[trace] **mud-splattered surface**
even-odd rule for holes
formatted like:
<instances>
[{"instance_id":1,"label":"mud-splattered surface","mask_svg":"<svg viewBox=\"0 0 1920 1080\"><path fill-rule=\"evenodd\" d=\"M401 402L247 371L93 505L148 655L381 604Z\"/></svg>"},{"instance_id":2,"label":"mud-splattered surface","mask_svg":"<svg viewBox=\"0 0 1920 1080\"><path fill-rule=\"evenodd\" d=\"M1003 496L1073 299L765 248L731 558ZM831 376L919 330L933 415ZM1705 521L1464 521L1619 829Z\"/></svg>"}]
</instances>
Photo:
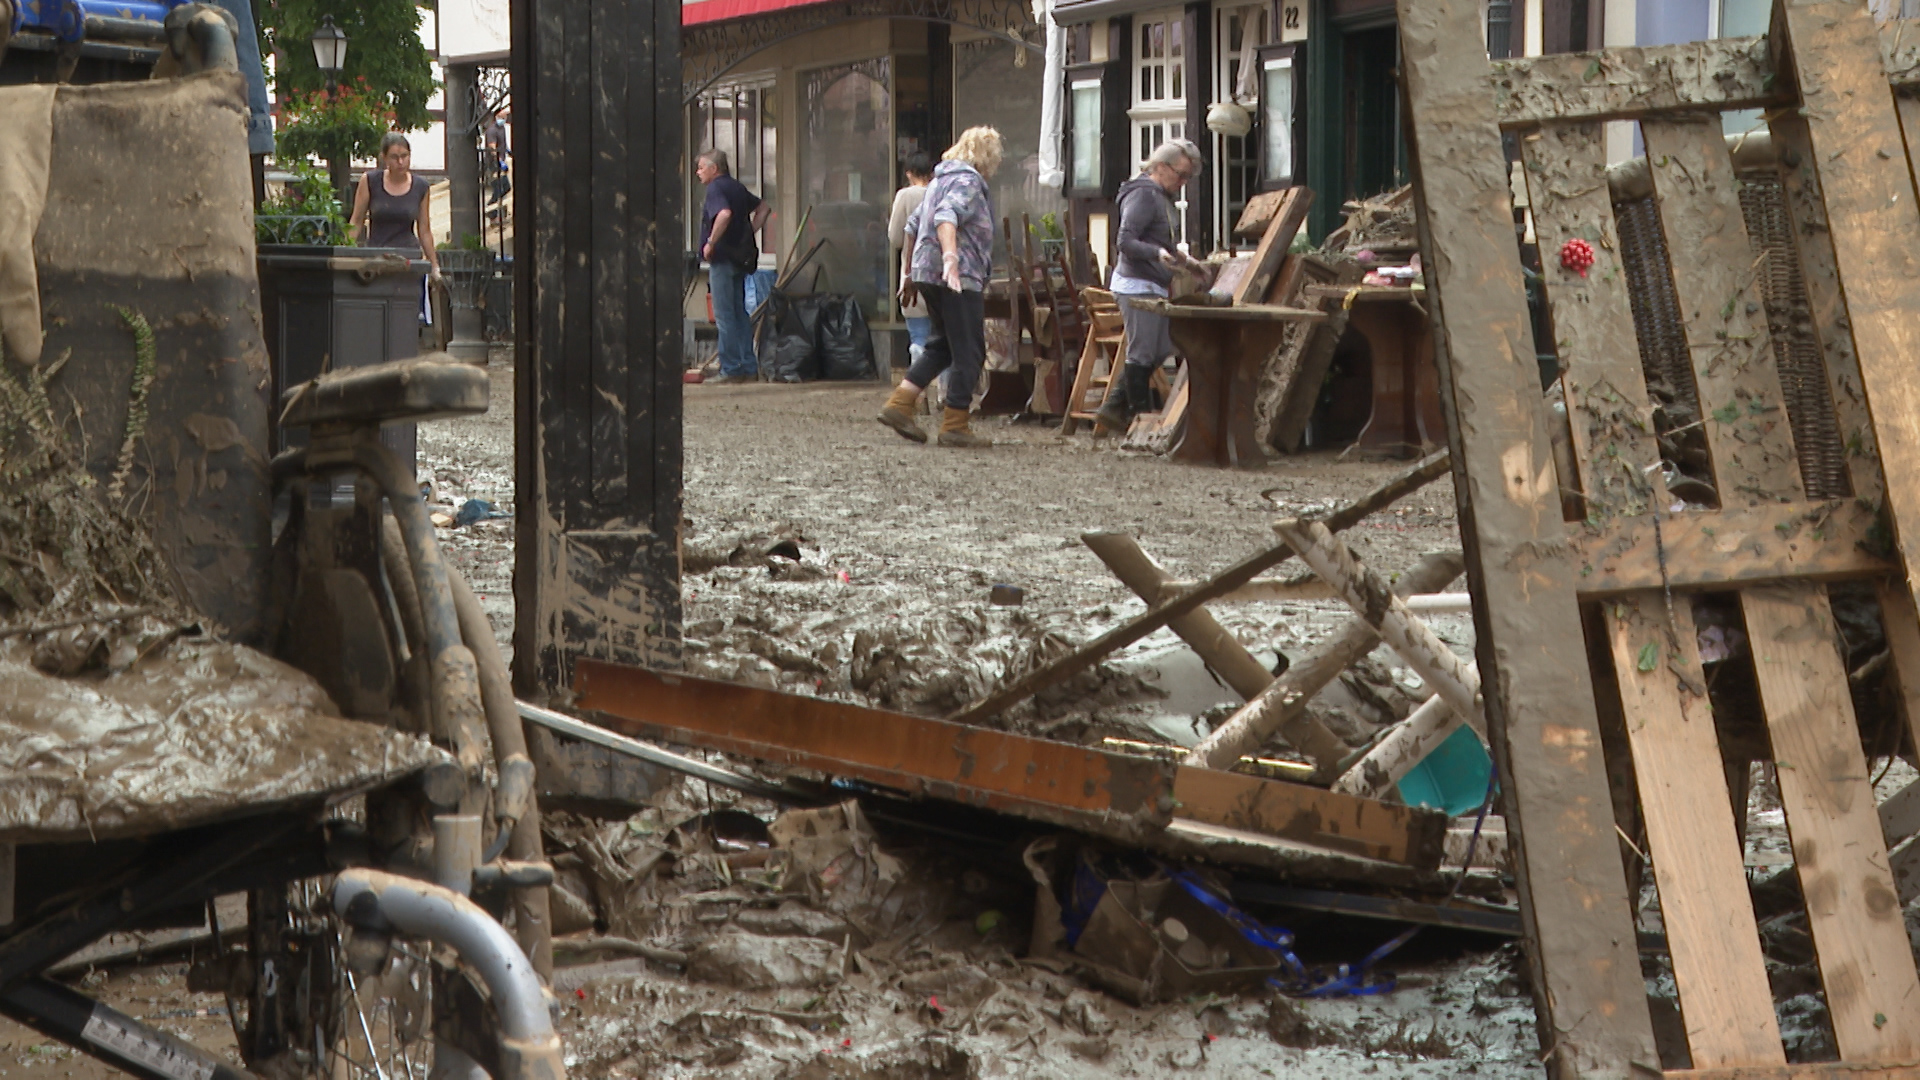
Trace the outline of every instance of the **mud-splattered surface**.
<instances>
[{"instance_id":1,"label":"mud-splattered surface","mask_svg":"<svg viewBox=\"0 0 1920 1080\"><path fill-rule=\"evenodd\" d=\"M1320 515L1371 489L1403 468L1403 464L1303 454L1251 472L1193 468L1060 435L1055 428L988 419L978 426L1002 445L972 454L912 444L872 421L881 393L863 385L686 387L685 591L688 666L697 673L933 715L948 713L983 694L1000 676L1095 636L1144 608L1078 540L1088 530L1126 530L1178 580L1201 578L1275 542L1269 523L1276 517ZM1238 701L1165 629L1030 707L1012 713L1011 722L1061 738L1095 740L1103 734L1189 743L1200 737L1192 718ZM450 515L469 497L512 507L511 370L494 365L493 409L484 417L421 427L421 471ZM1363 559L1391 575L1426 551L1457 546L1450 483L1444 479L1346 534ZM1213 606L1216 616L1263 661L1298 653L1350 617L1338 604L1326 602ZM506 645L511 626L511 521L441 530L441 540L482 598ZM1408 704L1394 689L1390 654L1381 651L1382 666L1355 688L1337 682L1323 700L1331 727L1358 740ZM1466 618L1437 619L1442 634L1463 650L1472 639ZM996 583L1019 587L1023 604L996 607L989 596ZM1291 562L1278 575L1305 573Z\"/></svg>"}]
</instances>

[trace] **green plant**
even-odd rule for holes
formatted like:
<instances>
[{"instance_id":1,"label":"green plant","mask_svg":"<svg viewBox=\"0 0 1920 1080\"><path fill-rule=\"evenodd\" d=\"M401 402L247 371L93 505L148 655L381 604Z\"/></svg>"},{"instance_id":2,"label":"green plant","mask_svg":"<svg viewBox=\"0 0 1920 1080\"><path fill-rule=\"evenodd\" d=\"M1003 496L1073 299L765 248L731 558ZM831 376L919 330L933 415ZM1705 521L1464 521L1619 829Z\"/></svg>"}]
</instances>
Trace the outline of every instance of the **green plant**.
<instances>
[{"instance_id":1,"label":"green plant","mask_svg":"<svg viewBox=\"0 0 1920 1080\"><path fill-rule=\"evenodd\" d=\"M1064 239L1065 235L1055 212L1050 211L1041 215L1039 222L1040 231L1042 236L1047 239L1058 240Z\"/></svg>"},{"instance_id":2,"label":"green plant","mask_svg":"<svg viewBox=\"0 0 1920 1080\"><path fill-rule=\"evenodd\" d=\"M292 165L293 179L281 193L264 201L256 212L256 243L353 246L357 243L347 225L345 211L326 174L303 161Z\"/></svg>"},{"instance_id":3,"label":"green plant","mask_svg":"<svg viewBox=\"0 0 1920 1080\"><path fill-rule=\"evenodd\" d=\"M323 90L286 97L281 102L281 124L276 137L276 154L282 164L293 164L314 156L329 162L376 157L383 136L397 124L396 114L381 95L373 91L362 77L332 93Z\"/></svg>"},{"instance_id":4,"label":"green plant","mask_svg":"<svg viewBox=\"0 0 1920 1080\"><path fill-rule=\"evenodd\" d=\"M431 122L426 105L436 86L428 53L420 41L421 9L411 0L265 0L257 7L264 54L274 55L274 84L281 102L325 89L325 77L316 67L309 39L324 17L330 15L351 42L340 78L341 86L357 86L378 99L391 116L389 121L401 130L425 129Z\"/></svg>"},{"instance_id":5,"label":"green plant","mask_svg":"<svg viewBox=\"0 0 1920 1080\"><path fill-rule=\"evenodd\" d=\"M456 246L450 239L438 242L437 249L443 251L491 252L491 248L484 237L474 233L465 233Z\"/></svg>"}]
</instances>

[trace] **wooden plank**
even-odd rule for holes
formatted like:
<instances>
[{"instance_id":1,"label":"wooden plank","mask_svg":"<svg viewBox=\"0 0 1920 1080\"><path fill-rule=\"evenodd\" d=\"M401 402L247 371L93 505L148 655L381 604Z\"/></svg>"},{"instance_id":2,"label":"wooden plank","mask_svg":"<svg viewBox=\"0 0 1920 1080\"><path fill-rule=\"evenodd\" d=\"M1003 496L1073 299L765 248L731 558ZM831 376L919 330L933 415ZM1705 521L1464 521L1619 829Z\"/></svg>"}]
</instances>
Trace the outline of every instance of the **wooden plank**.
<instances>
[{"instance_id":1,"label":"wooden plank","mask_svg":"<svg viewBox=\"0 0 1920 1080\"><path fill-rule=\"evenodd\" d=\"M1234 297L1235 305L1257 304L1265 299L1272 281L1313 203L1314 192L1305 186L1296 186L1286 190L1286 198L1264 233L1253 255L1252 264Z\"/></svg>"},{"instance_id":2,"label":"wooden plank","mask_svg":"<svg viewBox=\"0 0 1920 1080\"><path fill-rule=\"evenodd\" d=\"M1792 104L1791 87L1780 77L1766 37L1739 37L1675 45L1610 49L1603 52L1570 53L1495 61L1493 79L1502 126L1518 126L1554 120L1632 119L1659 112L1688 108L1714 111ZM1877 33L1881 72L1892 87L1903 88L1920 84L1920 21L1895 19L1882 25Z\"/></svg>"},{"instance_id":3,"label":"wooden plank","mask_svg":"<svg viewBox=\"0 0 1920 1080\"><path fill-rule=\"evenodd\" d=\"M1920 1054L1920 988L1872 805L1844 665L1839 657L1829 604L1817 585L1796 583L1750 588L1740 594L1795 853L1839 1050L1854 1061ZM1716 118L1689 116L1642 122L1668 250L1692 254L1674 278L1689 341L1717 487L1725 506L1753 505L1801 497L1802 490L1731 165Z\"/></svg>"},{"instance_id":4,"label":"wooden plank","mask_svg":"<svg viewBox=\"0 0 1920 1080\"><path fill-rule=\"evenodd\" d=\"M1169 621L1169 627L1198 654L1211 670L1244 699L1254 698L1271 683L1275 677L1238 641L1203 608ZM1160 595L1170 575L1128 534L1113 532L1082 533L1082 542L1134 593L1150 604Z\"/></svg>"},{"instance_id":5,"label":"wooden plank","mask_svg":"<svg viewBox=\"0 0 1920 1080\"><path fill-rule=\"evenodd\" d=\"M1365 619L1354 618L1304 656L1296 658L1283 675L1214 730L1190 751L1185 764L1220 769L1232 768L1244 754L1256 751L1277 732L1283 734L1291 745L1314 759L1318 773L1330 779L1350 749L1307 712L1309 701L1344 670L1377 647L1381 638ZM1458 577L1464 565L1458 553L1433 553L1422 557L1395 585L1395 591L1409 593L1445 587Z\"/></svg>"},{"instance_id":6,"label":"wooden plank","mask_svg":"<svg viewBox=\"0 0 1920 1080\"><path fill-rule=\"evenodd\" d=\"M1920 1057L1920 982L1878 820L1830 609L1824 602L1808 603L1810 589L1769 585L1742 593L1747 627L1776 763L1781 799L1839 1050L1844 1058L1859 1061L1909 1061Z\"/></svg>"},{"instance_id":7,"label":"wooden plank","mask_svg":"<svg viewBox=\"0 0 1920 1080\"><path fill-rule=\"evenodd\" d=\"M1437 694L1430 697L1377 741L1371 750L1332 783L1330 790L1371 798L1382 798L1420 762L1465 723L1465 719Z\"/></svg>"},{"instance_id":8,"label":"wooden plank","mask_svg":"<svg viewBox=\"0 0 1920 1080\"><path fill-rule=\"evenodd\" d=\"M1584 121L1633 118L1684 108L1720 109L1765 107L1787 101L1786 87L1775 86L1774 66L1763 37L1737 37L1672 45L1607 49L1603 52L1565 53L1493 62L1493 80L1500 124L1510 126L1549 121Z\"/></svg>"},{"instance_id":9,"label":"wooden plank","mask_svg":"<svg viewBox=\"0 0 1920 1080\"><path fill-rule=\"evenodd\" d=\"M1875 551L1887 544L1880 514L1852 499L1703 511L1653 512L1586 525L1573 534L1569 548L1580 573L1579 592L1592 599L1643 589L1697 589L1789 579L1822 580L1860 579L1899 573L1899 564Z\"/></svg>"},{"instance_id":10,"label":"wooden plank","mask_svg":"<svg viewBox=\"0 0 1920 1080\"><path fill-rule=\"evenodd\" d=\"M1785 1063L1784 1055L1753 910L1746 897L1747 879L1724 773L1701 664L1691 606L1683 601L1669 609L1658 592L1644 592L1605 606L1610 649L1619 682L1646 833L1692 1062L1702 1067Z\"/></svg>"},{"instance_id":11,"label":"wooden plank","mask_svg":"<svg viewBox=\"0 0 1920 1080\"><path fill-rule=\"evenodd\" d=\"M1359 856L1410 865L1420 870L1439 867L1448 823L1445 814L1302 785L1183 765L1176 769L1173 787L1176 818L1282 837Z\"/></svg>"},{"instance_id":12,"label":"wooden plank","mask_svg":"<svg viewBox=\"0 0 1920 1080\"><path fill-rule=\"evenodd\" d=\"M974 704L953 714L950 718L967 724L997 714L1002 709L1099 662L1102 658L1141 639L1168 624L1171 619L1194 610L1293 557L1289 546L1280 544L1250 556L1208 579L1203 585L1180 597L1171 599L1118 626L1071 653L1025 675ZM1429 456L1366 495L1328 516L1324 522L1335 531L1343 530L1421 488L1447 470L1451 456L1443 452Z\"/></svg>"},{"instance_id":13,"label":"wooden plank","mask_svg":"<svg viewBox=\"0 0 1920 1080\"><path fill-rule=\"evenodd\" d=\"M1776 14L1775 47L1794 50L1815 169L1825 200L1841 286L1846 298L1852 336L1886 476L1920 476L1920 383L1912 379L1912 358L1920 348L1920 243L1920 216L1909 171L1888 166L1903 159L1906 149L1893 100L1880 86L1883 67L1869 63L1881 49L1873 24L1863 4L1792 4ZM1920 553L1920 486L1904 483L1889 486L1888 497L1895 538L1910 574Z\"/></svg>"},{"instance_id":14,"label":"wooden plank","mask_svg":"<svg viewBox=\"0 0 1920 1080\"><path fill-rule=\"evenodd\" d=\"M1674 1070L1660 1074L1668 1080L1920 1080L1920 1063L1882 1064L1874 1065L1837 1062L1829 1063Z\"/></svg>"},{"instance_id":15,"label":"wooden plank","mask_svg":"<svg viewBox=\"0 0 1920 1080\"><path fill-rule=\"evenodd\" d=\"M1292 189L1281 189L1257 194L1249 199L1233 229L1233 236L1237 239L1258 239L1264 237L1272 221L1279 215Z\"/></svg>"},{"instance_id":16,"label":"wooden plank","mask_svg":"<svg viewBox=\"0 0 1920 1080\"><path fill-rule=\"evenodd\" d=\"M1819 344L1840 436L1848 449L1848 473L1854 497L1870 507L1884 503L1886 487L1880 464L1879 444L1861 380L1826 207L1806 118L1792 111L1771 117L1769 124L1810 307L1810 326ZM1898 698L1911 733L1920 737L1920 613L1900 574L1876 580L1875 587L1888 640ZM1903 94L1897 101L1903 131L1920 135L1920 101ZM1920 26L1903 46L1908 53L1920 47ZM1907 139L1910 167L1920 143ZM1876 547L1885 546L1885 530L1880 531ZM1896 32L1912 24L1901 23Z\"/></svg>"},{"instance_id":17,"label":"wooden plank","mask_svg":"<svg viewBox=\"0 0 1920 1080\"><path fill-rule=\"evenodd\" d=\"M1546 1067L1551 1075L1620 1075L1657 1057L1615 827L1572 564L1555 554L1567 542L1527 304L1515 255L1512 211L1493 86L1482 39L1480 6L1470 0L1399 0L1402 65L1422 249L1433 254L1426 272L1442 391L1456 464L1455 488L1476 611L1477 651L1493 751L1502 779L1503 805L1529 947L1527 953Z\"/></svg>"}]
</instances>

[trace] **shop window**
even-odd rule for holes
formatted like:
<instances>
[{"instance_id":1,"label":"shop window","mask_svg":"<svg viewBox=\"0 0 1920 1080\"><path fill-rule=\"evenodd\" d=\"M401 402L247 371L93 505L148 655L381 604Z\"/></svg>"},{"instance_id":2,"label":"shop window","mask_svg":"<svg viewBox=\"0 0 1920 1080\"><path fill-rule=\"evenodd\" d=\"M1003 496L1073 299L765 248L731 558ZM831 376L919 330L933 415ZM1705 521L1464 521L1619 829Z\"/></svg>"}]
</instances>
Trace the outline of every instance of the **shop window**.
<instances>
[{"instance_id":1,"label":"shop window","mask_svg":"<svg viewBox=\"0 0 1920 1080\"><path fill-rule=\"evenodd\" d=\"M715 147L728 154L732 175L751 191L769 201L775 199L777 148L775 93L771 80L733 83L708 89L688 109L688 150L686 155L688 206L698 208L704 199L703 188L693 172L699 152ZM762 252L770 256L776 251L774 218L770 216L758 244ZM686 224L689 249L696 247L694 235L699 226L699 213L690 213Z\"/></svg>"},{"instance_id":2,"label":"shop window","mask_svg":"<svg viewBox=\"0 0 1920 1080\"><path fill-rule=\"evenodd\" d=\"M1070 85L1071 115L1071 163L1070 188L1077 191L1098 190L1101 186L1101 148L1103 100L1101 79L1076 79Z\"/></svg>"},{"instance_id":3,"label":"shop window","mask_svg":"<svg viewBox=\"0 0 1920 1080\"><path fill-rule=\"evenodd\" d=\"M953 120L955 133L976 125L990 125L1001 133L1004 143L1003 162L990 184L995 217L1010 222L1017 242L1024 217L1036 231L1034 245L1037 255L1048 232L1044 220L1050 214L1057 226L1067 207L1059 187L1039 183L1039 123L1046 68L1039 54L999 39L984 38L954 42ZM994 247L995 266L1005 266L1005 244L996 240ZM1002 234L996 219L996 238Z\"/></svg>"},{"instance_id":4,"label":"shop window","mask_svg":"<svg viewBox=\"0 0 1920 1080\"><path fill-rule=\"evenodd\" d=\"M894 110L892 102L890 58L879 58L800 73L804 121L800 149L800 188L808 225L796 244L801 252L824 240L814 265L825 269L821 289L856 296L868 320L886 319L890 274L886 230L895 184L892 158Z\"/></svg>"},{"instance_id":5,"label":"shop window","mask_svg":"<svg viewBox=\"0 0 1920 1080\"><path fill-rule=\"evenodd\" d=\"M1297 157L1298 142L1296 122L1303 83L1299 66L1298 46L1290 44L1259 49L1260 81L1259 106L1260 175L1262 189L1292 186L1300 172Z\"/></svg>"}]
</instances>

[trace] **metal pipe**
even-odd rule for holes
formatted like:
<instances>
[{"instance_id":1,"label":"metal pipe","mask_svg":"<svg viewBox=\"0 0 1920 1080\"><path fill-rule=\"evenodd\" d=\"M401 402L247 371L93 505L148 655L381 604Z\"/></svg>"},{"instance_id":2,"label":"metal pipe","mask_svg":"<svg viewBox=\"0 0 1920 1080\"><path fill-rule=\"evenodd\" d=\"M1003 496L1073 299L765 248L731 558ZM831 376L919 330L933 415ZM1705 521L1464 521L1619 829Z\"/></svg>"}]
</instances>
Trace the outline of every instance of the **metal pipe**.
<instances>
[{"instance_id":1,"label":"metal pipe","mask_svg":"<svg viewBox=\"0 0 1920 1080\"><path fill-rule=\"evenodd\" d=\"M784 803L795 803L796 795L779 787L636 740L569 716L518 700L516 706L522 718L578 740L596 745L745 793Z\"/></svg>"},{"instance_id":2,"label":"metal pipe","mask_svg":"<svg viewBox=\"0 0 1920 1080\"><path fill-rule=\"evenodd\" d=\"M257 1080L254 1074L231 1067L200 1047L148 1025L46 977L34 975L0 993L0 1012L28 1027L59 1040L141 1080L178 1080L182 1077L197 1077L206 1080Z\"/></svg>"},{"instance_id":3,"label":"metal pipe","mask_svg":"<svg viewBox=\"0 0 1920 1080\"><path fill-rule=\"evenodd\" d=\"M448 573L461 632L478 665L482 702L501 779L496 796L496 814L510 831L505 850L511 860L533 863L544 862L539 810L535 790L535 771L529 756L524 724L516 709L509 674L490 621L463 575L449 565ZM552 971L552 940L548 889L544 887L526 887L511 891L519 940L543 979L550 979Z\"/></svg>"},{"instance_id":4,"label":"metal pipe","mask_svg":"<svg viewBox=\"0 0 1920 1080\"><path fill-rule=\"evenodd\" d=\"M162 23L144 19L91 15L86 15L84 22L84 33L89 40L107 40L121 42L135 42L152 45L163 45L166 41L166 30Z\"/></svg>"},{"instance_id":5,"label":"metal pipe","mask_svg":"<svg viewBox=\"0 0 1920 1080\"><path fill-rule=\"evenodd\" d=\"M344 871L336 878L333 897L335 911L352 925L375 929L389 929L451 947L477 972L488 987L500 1027L501 1080L565 1080L561 1043L552 1025L545 991L531 964L504 928L470 899L439 886L370 869L358 868Z\"/></svg>"}]
</instances>

